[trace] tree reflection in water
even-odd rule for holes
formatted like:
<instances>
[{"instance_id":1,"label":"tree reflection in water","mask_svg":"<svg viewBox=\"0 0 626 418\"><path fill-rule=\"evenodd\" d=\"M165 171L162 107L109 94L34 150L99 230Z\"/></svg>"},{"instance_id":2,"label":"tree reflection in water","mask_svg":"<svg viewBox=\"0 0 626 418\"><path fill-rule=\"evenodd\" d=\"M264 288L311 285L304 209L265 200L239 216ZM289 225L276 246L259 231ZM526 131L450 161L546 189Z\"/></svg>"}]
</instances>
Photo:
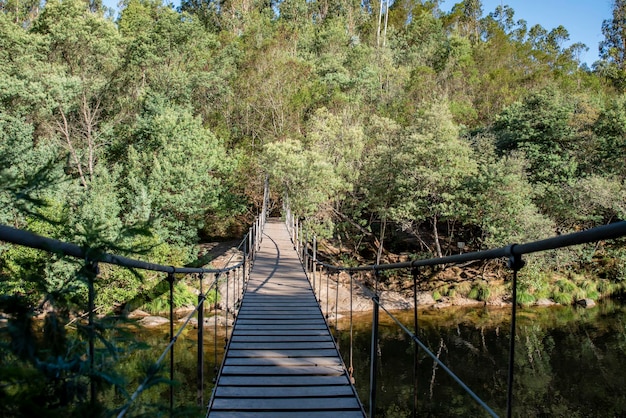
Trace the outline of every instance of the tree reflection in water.
<instances>
[{"instance_id":1,"label":"tree reflection in water","mask_svg":"<svg viewBox=\"0 0 626 418\"><path fill-rule=\"evenodd\" d=\"M574 307L528 308L518 310L518 328L516 344L513 415L521 417L616 417L626 415L626 307L621 302L603 301L590 310ZM480 397L501 416L506 415L506 400L510 315L510 309L480 308L456 308L444 310L425 310L419 312L419 338L435 353ZM381 313L377 416L396 417L413 417L413 346L409 338L393 323ZM435 367L432 359L418 350L418 415L422 417L488 416L446 373ZM362 400L367 404L369 385L369 358L371 327L370 315L364 314L355 319L353 351L354 372L357 389ZM350 344L349 325L346 319L339 323L341 352L348 365ZM397 316L412 329L413 312L402 312Z\"/></svg>"}]
</instances>

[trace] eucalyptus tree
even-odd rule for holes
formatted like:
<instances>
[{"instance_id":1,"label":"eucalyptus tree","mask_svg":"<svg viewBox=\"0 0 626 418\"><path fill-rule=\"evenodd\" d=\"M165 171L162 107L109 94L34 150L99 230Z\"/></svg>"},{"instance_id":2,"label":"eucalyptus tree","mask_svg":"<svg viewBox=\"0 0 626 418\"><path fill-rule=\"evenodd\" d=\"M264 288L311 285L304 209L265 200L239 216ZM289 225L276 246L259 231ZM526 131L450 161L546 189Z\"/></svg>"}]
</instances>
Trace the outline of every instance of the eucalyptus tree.
<instances>
[{"instance_id":1,"label":"eucalyptus tree","mask_svg":"<svg viewBox=\"0 0 626 418\"><path fill-rule=\"evenodd\" d=\"M623 91L626 84L626 1L622 0L613 0L612 19L604 20L602 24L602 32L605 38L599 45L599 49L601 61L596 64L596 69L604 76L609 79L618 90Z\"/></svg>"},{"instance_id":2,"label":"eucalyptus tree","mask_svg":"<svg viewBox=\"0 0 626 418\"><path fill-rule=\"evenodd\" d=\"M48 46L48 58L53 65L51 72L44 77L44 85L54 105L52 125L70 156L70 170L80 181L83 187L87 188L95 174L96 166L107 140L106 135L105 117L108 89L115 75L119 65L119 49L120 39L113 22L104 18L100 12L92 12L82 0L68 0L66 1L50 1L33 26L33 31L44 36Z\"/></svg>"}]
</instances>

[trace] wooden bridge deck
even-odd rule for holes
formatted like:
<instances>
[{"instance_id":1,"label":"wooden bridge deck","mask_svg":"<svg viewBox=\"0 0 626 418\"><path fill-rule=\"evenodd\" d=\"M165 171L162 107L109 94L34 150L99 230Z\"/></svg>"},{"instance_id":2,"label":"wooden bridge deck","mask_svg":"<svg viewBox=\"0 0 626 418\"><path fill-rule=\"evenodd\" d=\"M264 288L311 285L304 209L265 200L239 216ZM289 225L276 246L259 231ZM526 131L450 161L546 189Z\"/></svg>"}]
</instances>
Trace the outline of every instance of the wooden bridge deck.
<instances>
[{"instance_id":1,"label":"wooden bridge deck","mask_svg":"<svg viewBox=\"0 0 626 418\"><path fill-rule=\"evenodd\" d=\"M265 227L263 240L252 270L246 293L243 298L222 368L209 405L209 418L237 417L348 417L364 417L364 413L318 304L291 242L286 226L278 220L269 220Z\"/></svg>"}]
</instances>

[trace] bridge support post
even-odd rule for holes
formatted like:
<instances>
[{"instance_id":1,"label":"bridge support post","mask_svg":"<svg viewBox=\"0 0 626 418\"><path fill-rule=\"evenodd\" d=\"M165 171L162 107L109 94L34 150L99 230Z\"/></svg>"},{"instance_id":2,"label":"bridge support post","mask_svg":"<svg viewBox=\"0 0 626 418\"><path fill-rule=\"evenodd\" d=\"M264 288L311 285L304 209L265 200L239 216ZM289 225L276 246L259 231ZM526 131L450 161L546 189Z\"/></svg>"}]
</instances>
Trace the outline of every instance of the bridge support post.
<instances>
[{"instance_id":1,"label":"bridge support post","mask_svg":"<svg viewBox=\"0 0 626 418\"><path fill-rule=\"evenodd\" d=\"M372 332L371 337L370 366L370 382L369 405L370 418L374 418L376 409L376 398L378 358L379 310L379 296L376 295L372 298L373 304Z\"/></svg>"},{"instance_id":2,"label":"bridge support post","mask_svg":"<svg viewBox=\"0 0 626 418\"><path fill-rule=\"evenodd\" d=\"M203 399L204 381L204 355L203 351L204 341L203 337L204 323L204 304L205 296L203 290L203 274L200 272L199 281L200 292L198 296L198 305L197 315L198 327L197 360L197 403L199 407L202 407L204 403Z\"/></svg>"},{"instance_id":3,"label":"bridge support post","mask_svg":"<svg viewBox=\"0 0 626 418\"><path fill-rule=\"evenodd\" d=\"M517 300L517 280L518 272L525 264L520 254L515 254L514 251L515 244L514 244L506 248L506 253L509 258L507 266L513 270L512 285L512 309L509 356L508 382L507 387L507 416L508 418L512 417L513 389L514 371L515 342L516 334L516 322Z\"/></svg>"},{"instance_id":4,"label":"bridge support post","mask_svg":"<svg viewBox=\"0 0 626 418\"><path fill-rule=\"evenodd\" d=\"M414 347L413 370L413 418L417 418L418 392L418 346L414 339L413 344ZM417 281L419 273L419 267L413 267L411 272L413 281L413 292L414 312L413 310L414 318L414 333L416 337L418 337L418 309L417 286Z\"/></svg>"},{"instance_id":5,"label":"bridge support post","mask_svg":"<svg viewBox=\"0 0 626 418\"><path fill-rule=\"evenodd\" d=\"M170 342L174 341L174 308L173 304L174 280L174 273L172 272L168 274L167 279L169 283L169 301L170 313ZM174 344L172 344L170 351L170 382L174 382ZM170 383L169 395L170 407L170 416L172 416L174 407L174 388L172 383Z\"/></svg>"},{"instance_id":6,"label":"bridge support post","mask_svg":"<svg viewBox=\"0 0 626 418\"><path fill-rule=\"evenodd\" d=\"M94 360L95 358L95 326L94 322L95 300L94 278L99 274L98 262L86 260L85 275L87 276L88 292L88 346L89 356L90 378L90 401L92 406L94 406L96 402L96 395L95 368Z\"/></svg>"},{"instance_id":7,"label":"bridge support post","mask_svg":"<svg viewBox=\"0 0 626 418\"><path fill-rule=\"evenodd\" d=\"M317 263L316 265L317 257L317 246L316 237L314 234L313 238L312 251L312 281L314 293L315 293L316 272L317 268Z\"/></svg>"}]
</instances>

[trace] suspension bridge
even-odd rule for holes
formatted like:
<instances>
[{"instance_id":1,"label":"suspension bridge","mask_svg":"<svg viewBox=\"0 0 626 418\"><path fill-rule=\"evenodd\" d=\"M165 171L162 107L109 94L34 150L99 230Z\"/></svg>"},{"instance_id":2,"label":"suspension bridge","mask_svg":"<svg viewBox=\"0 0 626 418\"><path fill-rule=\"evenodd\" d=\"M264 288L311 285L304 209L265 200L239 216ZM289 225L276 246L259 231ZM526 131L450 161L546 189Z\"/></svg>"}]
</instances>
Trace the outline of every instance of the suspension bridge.
<instances>
[{"instance_id":1,"label":"suspension bridge","mask_svg":"<svg viewBox=\"0 0 626 418\"><path fill-rule=\"evenodd\" d=\"M364 412L348 374L290 237L285 223L271 218L265 228L264 238L256 257L227 348L224 361L209 406L208 416L212 418L235 417L364 417Z\"/></svg>"},{"instance_id":2,"label":"suspension bridge","mask_svg":"<svg viewBox=\"0 0 626 418\"><path fill-rule=\"evenodd\" d=\"M99 251L44 237L22 230L0 225L0 241L42 250L84 261L83 280L89 288L84 327L87 331L88 348L85 354L90 376L98 376L94 359L98 328L95 321L94 288L100 263L165 273L169 283L170 333L169 343L149 373L157 373L168 354L170 358L170 380L174 381L175 343L194 315L198 316L198 324L204 324L206 295L225 283L224 313L227 330L226 352L219 368L215 359L216 377L210 400L205 404L204 351L204 326L197 326L197 406L207 409L207 416L213 418L236 417L365 417L365 409L352 383L315 294L315 271L322 268L330 272L369 273L378 278L383 271L409 270L412 276L415 296L422 266L457 265L477 260L506 259L511 270L511 326L506 393L506 408L498 406L508 417L512 417L515 363L517 272L524 267L522 255L613 239L626 236L626 221L538 241L478 252L392 264L344 267L325 264L316 259L315 239L311 245L304 237L299 219L286 210L285 222L274 219L266 220L264 208L240 244L241 260L221 269L175 267L149 263ZM381 310L391 317L419 350L429 356L444 371L490 416L499 416L484 402L417 337L417 309L412 329L399 321L380 303L376 286L371 293L372 307L369 396L367 408L369 418L376 415L377 375L382 372L377 365L378 319ZM197 275L199 286L198 304L179 329L174 332L173 292L175 275ZM118 418L125 417L155 375L149 375L119 408ZM90 380L89 402L95 403L98 396L96 380ZM176 415L174 385L169 388L170 416ZM216 277L208 289L204 288L204 276L212 274ZM234 327L228 337L228 319L234 319ZM417 410L417 399L415 395L413 409ZM229 289L232 282L232 304Z\"/></svg>"}]
</instances>

